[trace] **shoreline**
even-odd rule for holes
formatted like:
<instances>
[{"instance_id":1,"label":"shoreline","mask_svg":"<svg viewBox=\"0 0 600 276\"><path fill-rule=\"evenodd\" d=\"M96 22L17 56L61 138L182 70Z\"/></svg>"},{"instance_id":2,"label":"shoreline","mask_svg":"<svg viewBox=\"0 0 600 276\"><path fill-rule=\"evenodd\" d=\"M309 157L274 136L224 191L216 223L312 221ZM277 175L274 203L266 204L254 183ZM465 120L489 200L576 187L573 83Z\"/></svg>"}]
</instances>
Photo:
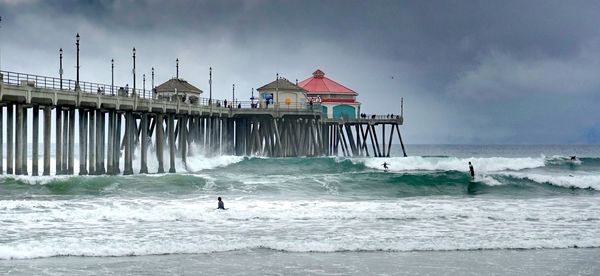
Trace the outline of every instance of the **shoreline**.
<instances>
[{"instance_id":1,"label":"shoreline","mask_svg":"<svg viewBox=\"0 0 600 276\"><path fill-rule=\"evenodd\" d=\"M0 260L0 274L16 275L51 274L82 275L109 274L145 274L178 275L217 274L239 275L257 274L314 275L382 275L399 274L412 275L421 274L444 275L520 275L524 274L567 275L598 275L600 271L600 248L568 248L566 249L519 249L428 251L413 251L399 252L381 251L312 252L306 253L288 252L266 249L255 249L228 251L215 253L154 255L113 257L79 257L71 256L13 260Z\"/></svg>"}]
</instances>

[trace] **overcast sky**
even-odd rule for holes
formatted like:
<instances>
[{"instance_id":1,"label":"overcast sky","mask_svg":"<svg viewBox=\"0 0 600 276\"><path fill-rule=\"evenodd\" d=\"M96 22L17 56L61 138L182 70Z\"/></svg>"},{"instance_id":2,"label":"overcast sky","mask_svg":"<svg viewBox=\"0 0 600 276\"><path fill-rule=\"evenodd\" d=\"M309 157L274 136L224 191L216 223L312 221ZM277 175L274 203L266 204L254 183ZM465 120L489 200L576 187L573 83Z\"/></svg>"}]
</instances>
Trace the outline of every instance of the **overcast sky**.
<instances>
[{"instance_id":1,"label":"overcast sky","mask_svg":"<svg viewBox=\"0 0 600 276\"><path fill-rule=\"evenodd\" d=\"M208 93L208 67L213 66L213 98L231 98L231 84L236 83L236 93L240 100L248 100L251 90L272 81L277 73L293 81L308 78L314 70L321 69L331 78L358 92L364 113L399 113L401 97L405 99L405 125L402 129L407 143L545 144L600 143L600 1L259 1L72 1L0 0L2 70L58 76L58 48L64 48L65 78L75 78L75 33L81 34L81 80L110 84L110 61L113 57L116 63L115 82L120 85L131 84L131 48L137 48L138 85L141 86L141 74L150 75L151 67L155 67L157 84L175 76L175 59L180 58L180 76Z\"/></svg>"}]
</instances>

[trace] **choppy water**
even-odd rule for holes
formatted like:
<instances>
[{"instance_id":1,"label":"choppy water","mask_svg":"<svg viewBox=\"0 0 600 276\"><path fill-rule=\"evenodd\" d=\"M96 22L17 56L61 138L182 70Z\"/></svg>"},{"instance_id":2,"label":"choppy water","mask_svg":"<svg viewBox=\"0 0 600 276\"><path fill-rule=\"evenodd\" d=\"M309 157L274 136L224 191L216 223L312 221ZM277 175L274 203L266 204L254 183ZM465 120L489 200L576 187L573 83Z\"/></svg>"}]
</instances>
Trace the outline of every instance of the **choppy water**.
<instances>
[{"instance_id":1,"label":"choppy water","mask_svg":"<svg viewBox=\"0 0 600 276\"><path fill-rule=\"evenodd\" d=\"M415 146L407 150L422 156L382 158L258 158L226 156L213 158L197 157L189 158L188 171L176 174L121 176L84 176L25 177L1 176L0 181L0 259L21 259L58 256L119 256L236 251L250 249L273 249L285 252L396 251L600 247L600 146L579 146ZM223 197L228 211L216 211L216 196ZM467 172L469 161L473 162L477 175L473 182ZM576 162L568 159L569 152L581 156ZM382 162L391 163L389 173L382 170ZM178 163L179 172L184 166Z\"/></svg>"}]
</instances>

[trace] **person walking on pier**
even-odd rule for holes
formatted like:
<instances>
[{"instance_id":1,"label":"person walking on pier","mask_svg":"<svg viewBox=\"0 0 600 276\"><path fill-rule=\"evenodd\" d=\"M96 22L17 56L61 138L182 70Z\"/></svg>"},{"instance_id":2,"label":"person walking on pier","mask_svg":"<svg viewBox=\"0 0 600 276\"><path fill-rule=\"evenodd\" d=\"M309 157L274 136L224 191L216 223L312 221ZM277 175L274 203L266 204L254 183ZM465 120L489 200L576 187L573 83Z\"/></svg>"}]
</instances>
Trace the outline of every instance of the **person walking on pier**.
<instances>
[{"instance_id":1,"label":"person walking on pier","mask_svg":"<svg viewBox=\"0 0 600 276\"><path fill-rule=\"evenodd\" d=\"M221 210L226 210L225 206L224 208L224 203L221 198L222 197L218 197L218 208L216 209Z\"/></svg>"},{"instance_id":2,"label":"person walking on pier","mask_svg":"<svg viewBox=\"0 0 600 276\"><path fill-rule=\"evenodd\" d=\"M471 174L472 179L476 178L475 177L475 174L474 169L471 163L472 162L467 163L469 164L470 176Z\"/></svg>"}]
</instances>

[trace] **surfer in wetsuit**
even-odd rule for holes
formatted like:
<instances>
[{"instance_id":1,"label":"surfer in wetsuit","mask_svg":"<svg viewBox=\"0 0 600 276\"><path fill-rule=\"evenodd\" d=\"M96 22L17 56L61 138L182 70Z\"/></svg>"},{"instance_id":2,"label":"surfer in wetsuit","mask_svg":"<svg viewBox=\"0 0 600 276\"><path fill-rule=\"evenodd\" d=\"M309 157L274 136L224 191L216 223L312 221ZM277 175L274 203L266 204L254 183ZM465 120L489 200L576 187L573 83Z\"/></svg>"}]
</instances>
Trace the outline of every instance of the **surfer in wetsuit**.
<instances>
[{"instance_id":1,"label":"surfer in wetsuit","mask_svg":"<svg viewBox=\"0 0 600 276\"><path fill-rule=\"evenodd\" d=\"M570 159L572 161L576 161L577 159L577 157L575 156L571 156Z\"/></svg>"},{"instance_id":2,"label":"surfer in wetsuit","mask_svg":"<svg viewBox=\"0 0 600 276\"><path fill-rule=\"evenodd\" d=\"M224 203L221 198L222 197L218 197L218 208L216 209L226 210L226 208L224 208Z\"/></svg>"},{"instance_id":3,"label":"surfer in wetsuit","mask_svg":"<svg viewBox=\"0 0 600 276\"><path fill-rule=\"evenodd\" d=\"M385 171L388 171L389 169L388 165L390 165L388 163L384 162L382 165Z\"/></svg>"},{"instance_id":4,"label":"surfer in wetsuit","mask_svg":"<svg viewBox=\"0 0 600 276\"><path fill-rule=\"evenodd\" d=\"M471 174L472 179L476 178L475 177L475 174L474 169L471 163L472 162L467 163L469 164L470 176Z\"/></svg>"}]
</instances>

